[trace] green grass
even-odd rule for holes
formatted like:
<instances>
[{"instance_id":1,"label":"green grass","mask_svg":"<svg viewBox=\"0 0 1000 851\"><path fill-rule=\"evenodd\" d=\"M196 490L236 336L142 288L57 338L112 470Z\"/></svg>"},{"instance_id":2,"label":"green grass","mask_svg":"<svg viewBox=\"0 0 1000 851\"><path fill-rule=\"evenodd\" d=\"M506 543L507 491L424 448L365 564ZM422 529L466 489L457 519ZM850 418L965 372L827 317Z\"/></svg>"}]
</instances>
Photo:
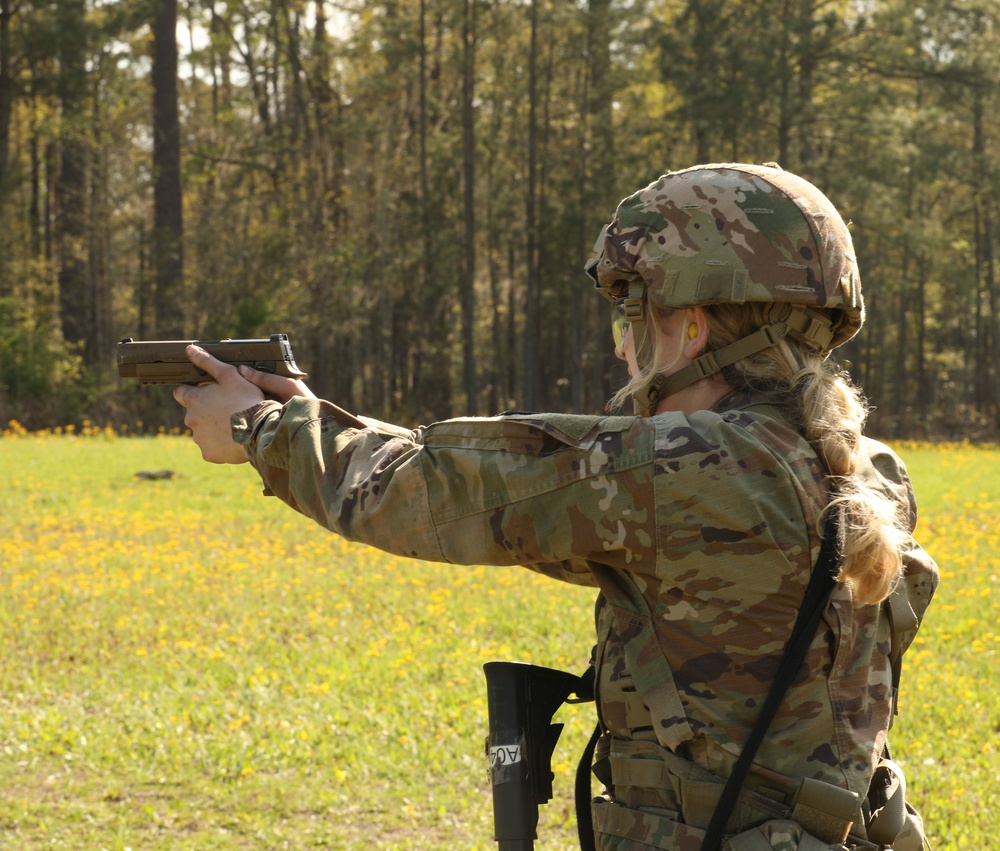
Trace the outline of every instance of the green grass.
<instances>
[{"instance_id":1,"label":"green grass","mask_svg":"<svg viewBox=\"0 0 1000 851\"><path fill-rule=\"evenodd\" d=\"M0 583L0 847L16 849L495 849L483 746L487 725L483 662L510 658L565 670L582 671L592 647L592 591L557 584L524 570L449 567L402 560L340 541L261 493L251 469L204 465L191 441L178 437L122 438L96 431L82 435L15 435L0 438ZM946 576L927 622L905 663L901 712L891 738L938 851L991 847L998 832L1000 696L993 677L1000 640L996 519L1000 500L1000 449L902 446L921 500L920 539L938 559ZM555 800L542 809L539 848L575 849L571 773L592 725L592 706L561 709L558 719L568 724L555 754ZM178 473L170 480L146 481L132 474L165 467Z\"/></svg>"},{"instance_id":2,"label":"green grass","mask_svg":"<svg viewBox=\"0 0 1000 851\"><path fill-rule=\"evenodd\" d=\"M922 812L937 851L996 848L1000 822L1000 622L1000 448L957 445L937 447L907 444L897 447L914 481L920 507L917 537L940 564L942 583L918 637L904 659L899 718L890 736L894 751L907 770L909 795Z\"/></svg>"}]
</instances>

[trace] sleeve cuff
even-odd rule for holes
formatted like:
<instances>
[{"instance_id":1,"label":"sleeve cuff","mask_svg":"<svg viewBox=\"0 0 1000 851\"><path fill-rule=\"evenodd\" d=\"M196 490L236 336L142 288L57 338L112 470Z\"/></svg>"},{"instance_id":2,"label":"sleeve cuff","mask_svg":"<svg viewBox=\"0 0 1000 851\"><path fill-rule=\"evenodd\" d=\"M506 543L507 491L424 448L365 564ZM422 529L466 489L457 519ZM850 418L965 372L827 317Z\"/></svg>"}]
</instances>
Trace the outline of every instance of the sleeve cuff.
<instances>
[{"instance_id":1,"label":"sleeve cuff","mask_svg":"<svg viewBox=\"0 0 1000 851\"><path fill-rule=\"evenodd\" d=\"M231 428L233 441L246 447L249 455L250 446L254 439L261 425L272 413L279 412L282 408L281 404L274 400L265 400L245 410L231 416Z\"/></svg>"}]
</instances>

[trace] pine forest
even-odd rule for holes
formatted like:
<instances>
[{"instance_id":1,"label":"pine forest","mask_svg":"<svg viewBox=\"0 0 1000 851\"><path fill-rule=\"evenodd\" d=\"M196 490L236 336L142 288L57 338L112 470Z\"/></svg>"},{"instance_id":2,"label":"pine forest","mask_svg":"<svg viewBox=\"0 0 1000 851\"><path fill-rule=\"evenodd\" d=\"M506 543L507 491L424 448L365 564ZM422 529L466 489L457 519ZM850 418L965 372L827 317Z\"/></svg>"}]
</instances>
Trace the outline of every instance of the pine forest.
<instances>
[{"instance_id":1,"label":"pine forest","mask_svg":"<svg viewBox=\"0 0 1000 851\"><path fill-rule=\"evenodd\" d=\"M596 237L620 200L666 171L706 162L775 162L817 183L851 221L869 319L861 334L838 352L872 404L871 431L887 437L978 439L1000 433L1000 86L1000 5L991 0L100 0L0 0L0 420L38 429L87 422L140 429L180 426L183 417L168 390L118 379L114 348L119 339L223 339L287 334L314 391L346 408L410 426L452 416L491 415L510 409L600 413L625 376L611 341L608 306L582 271Z\"/></svg>"}]
</instances>

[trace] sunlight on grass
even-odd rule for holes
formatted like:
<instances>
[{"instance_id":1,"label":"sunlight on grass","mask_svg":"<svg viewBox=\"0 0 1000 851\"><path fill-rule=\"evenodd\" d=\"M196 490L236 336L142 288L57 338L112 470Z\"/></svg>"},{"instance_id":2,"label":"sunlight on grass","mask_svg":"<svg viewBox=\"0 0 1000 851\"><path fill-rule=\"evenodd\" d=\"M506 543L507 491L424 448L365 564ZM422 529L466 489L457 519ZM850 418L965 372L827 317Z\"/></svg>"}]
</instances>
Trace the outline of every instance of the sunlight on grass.
<instances>
[{"instance_id":1,"label":"sunlight on grass","mask_svg":"<svg viewBox=\"0 0 1000 851\"><path fill-rule=\"evenodd\" d=\"M7 592L0 602L4 652L0 670L0 748L8 759L0 763L0 845L22 848L488 848L492 843L492 810L482 749L486 733L484 661L510 658L582 672L591 653L593 592L555 584L525 570L441 566L403 560L333 537L272 499L264 499L252 470L204 465L191 441L182 438L122 439L112 433L27 435L10 430L0 447L9 487L1 493L0 563ZM571 770L592 724L592 706L564 712L568 726L557 760L564 797L544 814L549 837L571 837ZM177 473L173 479L144 480L133 473L164 468Z\"/></svg>"},{"instance_id":2,"label":"sunlight on grass","mask_svg":"<svg viewBox=\"0 0 1000 851\"><path fill-rule=\"evenodd\" d=\"M134 439L100 427L31 436L12 423L0 439L0 461L8 486L0 492L0 573L6 592L0 600L0 753L0 848L199 849L296 848L462 849L495 847L483 749L486 726L484 661L514 659L577 672L585 667L591 648L593 591L556 584L525 570L454 567L403 560L333 537L261 493L252 470L203 464L193 443L173 435ZM998 534L1000 450L903 444L899 449L911 470L921 504L920 540L940 562L944 580L926 625L905 662L901 714L891 737L938 850L989 846L998 829L1000 691L993 684L1000 633ZM593 722L592 705L560 710L567 727L555 755L556 799L542 811L540 848L576 848L571 797L576 762ZM176 475L154 481L134 477L138 471L168 469Z\"/></svg>"}]
</instances>

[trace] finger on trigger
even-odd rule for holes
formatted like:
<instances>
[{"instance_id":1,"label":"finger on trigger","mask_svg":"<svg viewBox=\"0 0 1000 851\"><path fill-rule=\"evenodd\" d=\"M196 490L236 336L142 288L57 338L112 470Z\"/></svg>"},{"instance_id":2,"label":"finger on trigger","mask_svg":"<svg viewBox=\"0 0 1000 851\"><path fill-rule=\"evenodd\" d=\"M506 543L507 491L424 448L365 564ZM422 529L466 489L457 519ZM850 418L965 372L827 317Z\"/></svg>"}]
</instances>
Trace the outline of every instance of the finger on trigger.
<instances>
[{"instance_id":1,"label":"finger on trigger","mask_svg":"<svg viewBox=\"0 0 1000 851\"><path fill-rule=\"evenodd\" d=\"M213 380L218 380L223 369L229 367L229 365L219 360L208 352L197 345L191 344L186 347L185 353L189 360L210 376Z\"/></svg>"},{"instance_id":2,"label":"finger on trigger","mask_svg":"<svg viewBox=\"0 0 1000 851\"><path fill-rule=\"evenodd\" d=\"M271 373L263 372L245 365L240 365L239 370L242 377L266 393L280 391L284 386L285 379Z\"/></svg>"}]
</instances>

